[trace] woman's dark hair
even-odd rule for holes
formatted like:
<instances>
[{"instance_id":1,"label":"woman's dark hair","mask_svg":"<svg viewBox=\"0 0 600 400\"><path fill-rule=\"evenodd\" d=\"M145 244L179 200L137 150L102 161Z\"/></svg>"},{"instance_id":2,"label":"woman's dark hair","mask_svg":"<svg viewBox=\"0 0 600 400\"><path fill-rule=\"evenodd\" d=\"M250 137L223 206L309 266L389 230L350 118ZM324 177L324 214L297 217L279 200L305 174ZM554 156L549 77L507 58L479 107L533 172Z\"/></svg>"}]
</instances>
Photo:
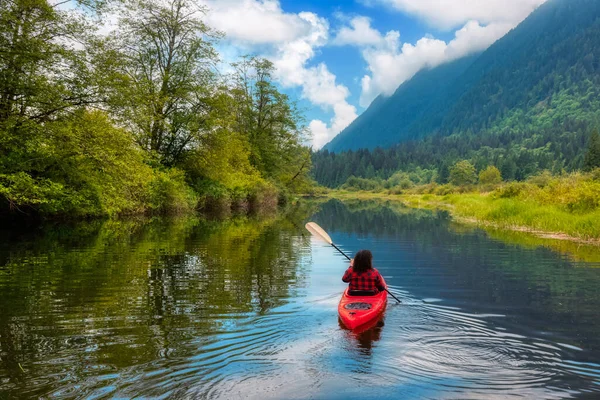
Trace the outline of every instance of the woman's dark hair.
<instances>
[{"instance_id":1,"label":"woman's dark hair","mask_svg":"<svg viewBox=\"0 0 600 400\"><path fill-rule=\"evenodd\" d=\"M373 257L371 251L367 250L362 250L357 252L354 258L353 270L358 273L364 272L372 269L372 259Z\"/></svg>"}]
</instances>

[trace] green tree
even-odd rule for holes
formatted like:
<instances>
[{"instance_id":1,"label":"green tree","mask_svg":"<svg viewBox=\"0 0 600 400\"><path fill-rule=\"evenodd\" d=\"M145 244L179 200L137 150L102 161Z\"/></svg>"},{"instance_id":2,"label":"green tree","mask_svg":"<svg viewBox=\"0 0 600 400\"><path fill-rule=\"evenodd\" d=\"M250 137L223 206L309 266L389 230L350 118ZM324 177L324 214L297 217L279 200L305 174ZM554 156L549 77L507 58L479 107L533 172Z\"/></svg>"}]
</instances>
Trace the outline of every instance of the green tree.
<instances>
[{"instance_id":1,"label":"green tree","mask_svg":"<svg viewBox=\"0 0 600 400\"><path fill-rule=\"evenodd\" d=\"M584 163L584 170L589 171L600 167L600 135L597 130L594 130L590 138L587 152L585 156Z\"/></svg>"},{"instance_id":2,"label":"green tree","mask_svg":"<svg viewBox=\"0 0 600 400\"><path fill-rule=\"evenodd\" d=\"M502 182L502 177L500 172L497 167L493 166L488 166L486 169L481 171L479 175L479 183L484 185L491 184L497 184Z\"/></svg>"},{"instance_id":3,"label":"green tree","mask_svg":"<svg viewBox=\"0 0 600 400\"><path fill-rule=\"evenodd\" d=\"M56 6L51 6L47 0L12 0L0 2L0 171L27 169L29 163L22 164L25 159L37 158L30 153L40 144L39 140L43 139L43 124L71 112L74 107L89 105L95 101L94 94L95 88L89 78L90 74L86 67L84 50L75 50L72 45L75 37L79 43L86 43L88 38L86 25L72 13L57 10Z\"/></svg>"},{"instance_id":4,"label":"green tree","mask_svg":"<svg viewBox=\"0 0 600 400\"><path fill-rule=\"evenodd\" d=\"M311 164L310 149L303 144L306 138L306 131L303 119L295 105L288 96L280 92L272 81L274 67L272 63L265 59L247 57L234 65L236 71L234 75L234 86L231 91L235 117L235 124L232 129L242 134L248 139L250 146L250 160L253 166L262 173L264 177L289 186L299 185L308 178Z\"/></svg>"},{"instance_id":5,"label":"green tree","mask_svg":"<svg viewBox=\"0 0 600 400\"><path fill-rule=\"evenodd\" d=\"M450 183L458 186L471 184L475 183L476 179L476 172L474 167L468 160L464 160L456 163L450 170Z\"/></svg>"},{"instance_id":6,"label":"green tree","mask_svg":"<svg viewBox=\"0 0 600 400\"><path fill-rule=\"evenodd\" d=\"M185 152L197 146L201 137L210 131L211 97L214 90L214 76L213 67L219 57L213 47L212 41L217 35L200 19L205 10L190 0L126 0L120 10L119 28L113 36L113 44L119 60L114 64L120 78L113 81L114 87L111 103L113 111L134 134L138 144L153 155L164 165L171 166L182 160Z\"/></svg>"},{"instance_id":7,"label":"green tree","mask_svg":"<svg viewBox=\"0 0 600 400\"><path fill-rule=\"evenodd\" d=\"M439 170L439 172L437 178L437 183L444 184L448 183L448 182L450 178L450 168L448 164L449 163L443 163Z\"/></svg>"},{"instance_id":8,"label":"green tree","mask_svg":"<svg viewBox=\"0 0 600 400\"><path fill-rule=\"evenodd\" d=\"M502 178L506 181L510 181L515 179L517 168L516 162L512 158L508 158L503 161L503 162L501 166L501 172Z\"/></svg>"}]
</instances>

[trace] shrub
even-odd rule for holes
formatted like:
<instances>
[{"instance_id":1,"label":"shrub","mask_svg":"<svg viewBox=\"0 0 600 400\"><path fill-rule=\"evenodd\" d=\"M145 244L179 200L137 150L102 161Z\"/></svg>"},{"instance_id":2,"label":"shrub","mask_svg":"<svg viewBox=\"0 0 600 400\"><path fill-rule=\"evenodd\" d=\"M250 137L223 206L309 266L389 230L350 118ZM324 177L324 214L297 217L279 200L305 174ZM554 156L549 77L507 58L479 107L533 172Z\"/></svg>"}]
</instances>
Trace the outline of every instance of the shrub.
<instances>
[{"instance_id":1,"label":"shrub","mask_svg":"<svg viewBox=\"0 0 600 400\"><path fill-rule=\"evenodd\" d=\"M550 171L545 170L535 175L534 175L527 180L527 182L535 185L541 188L548 186L554 177Z\"/></svg>"},{"instance_id":2,"label":"shrub","mask_svg":"<svg viewBox=\"0 0 600 400\"><path fill-rule=\"evenodd\" d=\"M523 185L519 183L514 182L507 185L497 189L494 193L494 197L499 198L513 198L518 196L522 193Z\"/></svg>"},{"instance_id":3,"label":"shrub","mask_svg":"<svg viewBox=\"0 0 600 400\"><path fill-rule=\"evenodd\" d=\"M153 177L152 169L145 163L141 152L134 144L129 134L124 130L114 126L108 117L102 112L81 110L64 119L51 122L42 127L44 135L41 145L27 149L26 157L31 161L25 169L4 174L0 182L0 195L5 197L10 206L33 209L43 214L56 214L70 216L109 216L121 214L144 212L147 206L148 190Z\"/></svg>"},{"instance_id":4,"label":"shrub","mask_svg":"<svg viewBox=\"0 0 600 400\"><path fill-rule=\"evenodd\" d=\"M193 210L198 203L198 197L185 181L185 176L183 171L174 168L162 171L160 170L155 170L153 179L150 186L150 197L149 201L150 207L153 212L164 213L178 213Z\"/></svg>"},{"instance_id":5,"label":"shrub","mask_svg":"<svg viewBox=\"0 0 600 400\"><path fill-rule=\"evenodd\" d=\"M435 183L429 183L431 184L423 185L419 186L414 189L415 194L431 194L435 193L435 192L438 187L439 186Z\"/></svg>"},{"instance_id":6,"label":"shrub","mask_svg":"<svg viewBox=\"0 0 600 400\"><path fill-rule=\"evenodd\" d=\"M447 184L445 185L437 186L434 190L434 194L438 195L443 196L456 193L456 187L455 187L451 185Z\"/></svg>"},{"instance_id":7,"label":"shrub","mask_svg":"<svg viewBox=\"0 0 600 400\"><path fill-rule=\"evenodd\" d=\"M414 183L409 179L404 178L398 185L401 189L409 189L413 187L414 185Z\"/></svg>"},{"instance_id":8,"label":"shrub","mask_svg":"<svg viewBox=\"0 0 600 400\"><path fill-rule=\"evenodd\" d=\"M256 211L260 209L275 209L280 201L278 189L272 184L268 182L263 182L252 189L248 197L250 208L251 210Z\"/></svg>"},{"instance_id":9,"label":"shrub","mask_svg":"<svg viewBox=\"0 0 600 400\"><path fill-rule=\"evenodd\" d=\"M481 171L479 175L479 183L485 185L492 185L497 184L502 182L502 178L501 173L497 167L493 166L488 166L486 169Z\"/></svg>"},{"instance_id":10,"label":"shrub","mask_svg":"<svg viewBox=\"0 0 600 400\"><path fill-rule=\"evenodd\" d=\"M382 186L379 182L374 180L362 178L351 176L341 188L347 190L355 190L353 191L359 190L368 191L381 190Z\"/></svg>"},{"instance_id":11,"label":"shrub","mask_svg":"<svg viewBox=\"0 0 600 400\"><path fill-rule=\"evenodd\" d=\"M475 167L468 161L464 160L458 162L451 168L450 173L450 183L451 183L457 186L466 185L475 183L476 179Z\"/></svg>"}]
</instances>

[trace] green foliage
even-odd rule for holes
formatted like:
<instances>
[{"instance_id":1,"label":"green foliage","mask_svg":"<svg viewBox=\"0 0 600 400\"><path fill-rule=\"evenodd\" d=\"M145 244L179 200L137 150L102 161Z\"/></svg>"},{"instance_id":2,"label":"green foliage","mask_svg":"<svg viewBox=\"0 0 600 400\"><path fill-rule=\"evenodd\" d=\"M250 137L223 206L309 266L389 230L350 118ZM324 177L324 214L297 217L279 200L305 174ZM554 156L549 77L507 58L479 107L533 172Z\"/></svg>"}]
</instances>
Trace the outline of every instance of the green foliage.
<instances>
[{"instance_id":1,"label":"green foliage","mask_svg":"<svg viewBox=\"0 0 600 400\"><path fill-rule=\"evenodd\" d=\"M485 196L469 194L463 195L454 195L450 200L453 206L453 211L458 215L496 224L502 227L527 227L531 229L548 232L563 233L582 238L600 238L600 182L594 180L593 174L582 174L576 173L560 177L554 177L543 187L530 183L511 183L499 189L491 196Z\"/></svg>"},{"instance_id":2,"label":"green foliage","mask_svg":"<svg viewBox=\"0 0 600 400\"><path fill-rule=\"evenodd\" d=\"M204 9L187 0L126 0L115 4L119 22L114 33L107 38L95 34L91 19L99 16L92 7L83 12L62 10L45 0L15 0L0 3L0 211L70 216L109 216L138 213L177 213L205 207L213 200L225 206L246 209L263 205L270 206L300 190L310 190L310 150L304 143L305 128L294 103L272 83L273 64L263 59L243 59L234 77L219 78L213 68L218 58L213 43L220 36L203 23ZM106 112L93 111L92 105L100 105ZM72 46L73 38L77 38L78 47Z\"/></svg>"},{"instance_id":3,"label":"green foliage","mask_svg":"<svg viewBox=\"0 0 600 400\"><path fill-rule=\"evenodd\" d=\"M265 178L281 182L287 186L302 185L309 175L311 160L309 150L303 143L305 132L302 119L293 102L284 94L279 91L273 82L274 66L269 60L255 58L245 58L233 65L236 71L231 92L231 103L233 130L240 133L247 138L249 145L249 158L251 165L259 171Z\"/></svg>"},{"instance_id":4,"label":"green foliage","mask_svg":"<svg viewBox=\"0 0 600 400\"><path fill-rule=\"evenodd\" d=\"M164 171L159 170L155 170L152 182L151 182L149 191L150 195L149 202L150 210L164 214L180 213L193 210L198 202L197 194L186 184L184 172L176 169L169 169Z\"/></svg>"},{"instance_id":5,"label":"green foliage","mask_svg":"<svg viewBox=\"0 0 600 400\"><path fill-rule=\"evenodd\" d=\"M115 78L111 83L115 84L110 101L111 111L130 127L140 147L150 152L164 165L172 166L179 162L184 155L206 132L210 131L211 93L214 82L212 66L219 58L210 41L216 34L200 20L204 10L189 0L169 0L165 3L157 0L126 1L120 9L120 22L117 29L110 38L109 45L116 59L113 63Z\"/></svg>"},{"instance_id":6,"label":"green foliage","mask_svg":"<svg viewBox=\"0 0 600 400\"><path fill-rule=\"evenodd\" d=\"M519 183L512 182L507 185L496 190L493 194L494 197L503 198L513 198L519 196L521 193L523 188L523 184Z\"/></svg>"},{"instance_id":7,"label":"green foliage","mask_svg":"<svg viewBox=\"0 0 600 400\"><path fill-rule=\"evenodd\" d=\"M492 185L497 184L502 182L502 177L500 171L494 166L489 166L484 170L479 173L479 183L486 185Z\"/></svg>"},{"instance_id":8,"label":"green foliage","mask_svg":"<svg viewBox=\"0 0 600 400\"><path fill-rule=\"evenodd\" d=\"M433 136L421 140L402 143L389 149L362 150L339 153L331 153L326 150L313 153L313 176L318 183L331 187L338 187L351 175L366 178L368 169L372 169L374 177L385 180L398 171L410 173L422 170L437 171L435 181L441 184L448 183L450 167L458 160L464 159L469 160L480 170L490 165L496 166L501 172L504 181L523 180L543 170L548 170L555 174L580 170L583 166L583 145L588 139L590 125L583 122L565 121L564 124L542 131L524 131L508 130L501 132L484 132L470 135L458 134L445 137Z\"/></svg>"},{"instance_id":9,"label":"green foliage","mask_svg":"<svg viewBox=\"0 0 600 400\"><path fill-rule=\"evenodd\" d=\"M144 163L142 154L135 146L127 132L114 126L104 113L80 111L67 119L58 120L43 126L44 136L37 139L38 147L33 147L22 150L20 156L29 160L28 164L20 164L22 170L11 174L4 174L2 193L11 204L17 207L25 207L49 214L90 215L111 215L141 212L145 209L147 190L152 179L152 169Z\"/></svg>"},{"instance_id":10,"label":"green foliage","mask_svg":"<svg viewBox=\"0 0 600 400\"><path fill-rule=\"evenodd\" d=\"M554 177L550 171L545 170L531 177L527 180L527 182L535 185L542 188L548 186L550 182L554 179Z\"/></svg>"},{"instance_id":11,"label":"green foliage","mask_svg":"<svg viewBox=\"0 0 600 400\"><path fill-rule=\"evenodd\" d=\"M18 207L38 207L42 206L51 211L56 211L61 209L61 200L64 196L64 186L48 179L35 179L25 172L19 172L14 174L0 174L0 193L7 201L11 210L18 210L23 211Z\"/></svg>"},{"instance_id":12,"label":"green foliage","mask_svg":"<svg viewBox=\"0 0 600 400\"><path fill-rule=\"evenodd\" d=\"M379 182L372 180L363 178L359 178L351 176L347 181L341 188L345 190L357 190L368 191L381 190L382 186Z\"/></svg>"},{"instance_id":13,"label":"green foliage","mask_svg":"<svg viewBox=\"0 0 600 400\"><path fill-rule=\"evenodd\" d=\"M600 135L597 130L594 130L590 138L587 152L585 156L584 167L585 171L590 171L596 168L600 168Z\"/></svg>"},{"instance_id":14,"label":"green foliage","mask_svg":"<svg viewBox=\"0 0 600 400\"><path fill-rule=\"evenodd\" d=\"M451 169L450 172L450 182L454 185L458 186L467 185L475 183L476 179L476 172L474 166L468 161L465 160L457 162Z\"/></svg>"}]
</instances>

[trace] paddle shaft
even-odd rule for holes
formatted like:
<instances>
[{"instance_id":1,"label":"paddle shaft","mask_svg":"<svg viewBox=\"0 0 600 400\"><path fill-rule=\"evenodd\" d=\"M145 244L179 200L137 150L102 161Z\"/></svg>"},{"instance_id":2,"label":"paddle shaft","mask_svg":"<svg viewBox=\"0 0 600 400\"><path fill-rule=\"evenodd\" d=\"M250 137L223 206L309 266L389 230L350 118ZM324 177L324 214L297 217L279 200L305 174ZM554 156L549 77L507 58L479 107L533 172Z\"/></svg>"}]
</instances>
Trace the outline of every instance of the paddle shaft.
<instances>
[{"instance_id":1,"label":"paddle shaft","mask_svg":"<svg viewBox=\"0 0 600 400\"><path fill-rule=\"evenodd\" d=\"M347 255L333 243L330 244L343 255L349 260L351 260L351 258ZM401 303L401 301L395 296L386 288L385 287L385 291L399 303Z\"/></svg>"}]
</instances>

